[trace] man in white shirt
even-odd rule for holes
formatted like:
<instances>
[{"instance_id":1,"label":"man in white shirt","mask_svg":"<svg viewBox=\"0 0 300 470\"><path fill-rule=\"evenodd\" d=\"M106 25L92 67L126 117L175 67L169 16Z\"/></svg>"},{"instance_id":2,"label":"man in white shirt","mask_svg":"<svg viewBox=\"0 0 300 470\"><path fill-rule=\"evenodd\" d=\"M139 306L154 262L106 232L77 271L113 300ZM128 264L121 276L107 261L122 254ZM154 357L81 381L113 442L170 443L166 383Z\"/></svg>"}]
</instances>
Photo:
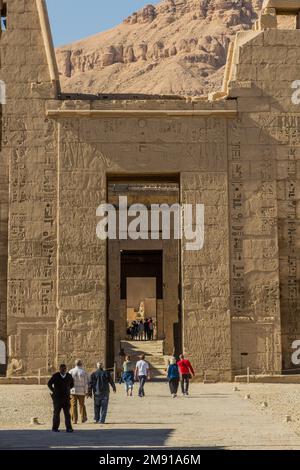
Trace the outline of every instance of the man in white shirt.
<instances>
[{"instance_id":1,"label":"man in white shirt","mask_svg":"<svg viewBox=\"0 0 300 470\"><path fill-rule=\"evenodd\" d=\"M74 386L71 390L71 415L73 423L77 425L78 418L78 414L77 403L79 403L79 407L81 418L82 423L85 423L87 420L87 416L85 404L85 398L88 394L89 374L84 370L83 365L81 360L76 360L74 368L69 371L74 381Z\"/></svg>"},{"instance_id":2,"label":"man in white shirt","mask_svg":"<svg viewBox=\"0 0 300 470\"><path fill-rule=\"evenodd\" d=\"M136 364L135 374L136 380L139 380L140 385L139 390L139 394L138 392L139 397L145 397L144 386L147 379L147 378L150 379L150 370L149 365L145 360L145 355L142 355L141 358Z\"/></svg>"}]
</instances>

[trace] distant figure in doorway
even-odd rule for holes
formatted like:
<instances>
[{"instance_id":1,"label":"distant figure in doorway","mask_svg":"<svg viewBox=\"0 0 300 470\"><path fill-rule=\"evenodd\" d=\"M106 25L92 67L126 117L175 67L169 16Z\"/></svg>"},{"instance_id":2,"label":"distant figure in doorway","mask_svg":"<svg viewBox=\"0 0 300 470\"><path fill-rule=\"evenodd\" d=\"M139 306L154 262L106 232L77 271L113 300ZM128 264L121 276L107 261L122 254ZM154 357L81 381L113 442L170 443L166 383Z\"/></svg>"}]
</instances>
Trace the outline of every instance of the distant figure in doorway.
<instances>
[{"instance_id":1,"label":"distant figure in doorway","mask_svg":"<svg viewBox=\"0 0 300 470\"><path fill-rule=\"evenodd\" d=\"M134 320L129 327L128 330L130 337L131 341L135 340L134 339Z\"/></svg>"},{"instance_id":2,"label":"distant figure in doorway","mask_svg":"<svg viewBox=\"0 0 300 470\"><path fill-rule=\"evenodd\" d=\"M131 336L132 334L132 340L137 340L138 338L138 323L135 321L133 321L132 324L132 331Z\"/></svg>"},{"instance_id":3,"label":"distant figure in doorway","mask_svg":"<svg viewBox=\"0 0 300 470\"><path fill-rule=\"evenodd\" d=\"M134 376L135 369L135 365L133 361L131 361L131 358L128 354L128 357L127 355L123 364L123 368L122 381L124 382L127 396L133 396Z\"/></svg>"},{"instance_id":4,"label":"distant figure in doorway","mask_svg":"<svg viewBox=\"0 0 300 470\"><path fill-rule=\"evenodd\" d=\"M104 370L102 363L98 362L97 365L97 370L91 374L89 385L89 395L90 397L94 396L94 419L95 423L105 424L108 408L110 392L110 386L116 394L116 387L109 372Z\"/></svg>"},{"instance_id":5,"label":"distant figure in doorway","mask_svg":"<svg viewBox=\"0 0 300 470\"><path fill-rule=\"evenodd\" d=\"M138 325L138 340L141 341L144 339L145 326L143 321L141 320Z\"/></svg>"},{"instance_id":6,"label":"distant figure in doorway","mask_svg":"<svg viewBox=\"0 0 300 470\"><path fill-rule=\"evenodd\" d=\"M133 339L131 335L132 331L132 330L131 326L128 326L126 330L127 337Z\"/></svg>"},{"instance_id":7,"label":"distant figure in doorway","mask_svg":"<svg viewBox=\"0 0 300 470\"><path fill-rule=\"evenodd\" d=\"M154 338L154 323L151 317L149 320L149 340L153 340Z\"/></svg>"},{"instance_id":8,"label":"distant figure in doorway","mask_svg":"<svg viewBox=\"0 0 300 470\"><path fill-rule=\"evenodd\" d=\"M181 378L181 385L182 393L185 397L189 395L189 384L190 380L195 374L194 370L189 360L185 359L184 355L180 355L180 359L178 363L177 362Z\"/></svg>"},{"instance_id":9,"label":"distant figure in doorway","mask_svg":"<svg viewBox=\"0 0 300 470\"><path fill-rule=\"evenodd\" d=\"M145 319L144 328L144 338L145 340L149 340L149 322L148 318Z\"/></svg>"},{"instance_id":10,"label":"distant figure in doorway","mask_svg":"<svg viewBox=\"0 0 300 470\"><path fill-rule=\"evenodd\" d=\"M81 360L76 360L74 368L69 371L72 377L74 382L74 386L71 390L71 416L73 424L77 424L78 420L78 408L77 404L79 404L79 409L81 418L81 422L84 423L87 421L87 416L85 404L85 397L88 396L88 391L89 377L88 373L84 370L83 365Z\"/></svg>"},{"instance_id":11,"label":"distant figure in doorway","mask_svg":"<svg viewBox=\"0 0 300 470\"><path fill-rule=\"evenodd\" d=\"M74 381L72 376L67 372L67 368L65 364L61 364L59 368L59 372L55 373L51 378L48 383L48 387L51 392L51 397L53 401L54 412L53 413L53 419L52 432L59 432L60 420L60 414L62 409L65 417L66 432L73 432L71 421L70 408L70 400L71 390L74 386Z\"/></svg>"},{"instance_id":12,"label":"distant figure in doorway","mask_svg":"<svg viewBox=\"0 0 300 470\"><path fill-rule=\"evenodd\" d=\"M173 357L170 361L170 363L167 370L167 376L168 378L170 391L173 398L176 398L178 390L180 378L179 369L175 358Z\"/></svg>"},{"instance_id":13,"label":"distant figure in doorway","mask_svg":"<svg viewBox=\"0 0 300 470\"><path fill-rule=\"evenodd\" d=\"M145 355L142 355L141 358L136 364L135 374L136 380L138 380L140 385L138 395L140 397L145 397L144 387L147 380L148 379L150 379L150 369L149 365L145 360Z\"/></svg>"}]
</instances>

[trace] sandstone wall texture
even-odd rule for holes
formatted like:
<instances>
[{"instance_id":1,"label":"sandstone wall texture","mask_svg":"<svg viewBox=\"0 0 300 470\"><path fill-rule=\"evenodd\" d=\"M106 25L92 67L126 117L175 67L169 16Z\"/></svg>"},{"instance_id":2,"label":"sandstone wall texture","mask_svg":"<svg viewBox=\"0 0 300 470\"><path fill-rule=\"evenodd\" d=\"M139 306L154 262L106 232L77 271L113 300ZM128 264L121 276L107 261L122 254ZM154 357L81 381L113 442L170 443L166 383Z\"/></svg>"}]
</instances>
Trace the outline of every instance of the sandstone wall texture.
<instances>
[{"instance_id":1,"label":"sandstone wall texture","mask_svg":"<svg viewBox=\"0 0 300 470\"><path fill-rule=\"evenodd\" d=\"M254 35L235 55L234 60L237 64L234 71L231 96L238 97L239 122L231 124L229 130L230 139L229 168L231 172L233 201L231 218L235 226L232 236L232 306L234 316L243 316L248 311L244 318L234 318L232 327L233 345L236 349L236 360L251 337L252 356L255 360L254 368L268 370L271 362L275 361L275 367L280 369L281 359L284 370L296 368L291 362L292 342L299 337L299 247L297 243L299 236L299 195L296 190L299 185L299 109L292 97L293 92L292 85L297 78L298 68L295 56L300 38L300 30L288 31L271 29ZM233 90L238 81L244 90ZM244 42L242 33L239 41ZM247 90L251 79L251 88ZM235 264L235 258L241 259Z\"/></svg>"},{"instance_id":2,"label":"sandstone wall texture","mask_svg":"<svg viewBox=\"0 0 300 470\"><path fill-rule=\"evenodd\" d=\"M6 179L9 173L9 192L5 194L9 199L8 249L9 253L7 291L7 336L9 340L9 372L45 370L53 367L55 362L56 324L57 311L56 306L57 196L57 150L56 125L45 117L45 102L56 95L50 76L36 3L34 0L12 0L7 2L7 31L2 31L1 42L1 79L6 82L7 104L3 106L1 159L5 162ZM1 306L6 305L2 298Z\"/></svg>"},{"instance_id":3,"label":"sandstone wall texture","mask_svg":"<svg viewBox=\"0 0 300 470\"><path fill-rule=\"evenodd\" d=\"M292 341L300 338L299 247L299 197L300 125L298 100L292 100L294 82L299 79L300 30L276 30L276 10L264 12L254 31L238 33L229 62L223 92L211 96L210 101L199 98L188 101L181 99L130 99L130 95L117 99L69 99L59 93L44 14L39 0L9 0L8 5L8 28L1 36L1 77L7 84L7 104L3 106L1 152L1 259L4 264L0 279L1 337L8 343L9 375L50 374L61 361L71 363L79 355L89 368L99 359L107 360L110 319L116 322L115 339L119 333L118 302L110 303L108 286L118 275L118 252L127 244L107 251L107 244L96 237L96 207L107 199L107 182L111 176L160 177L178 176L181 202L205 204L205 243L201 252L186 251L186 240L182 241L180 263L181 317L183 350L191 357L199 377L227 380L249 367L252 372L276 372L297 368L291 363ZM170 245L166 260L177 257L176 249ZM165 332L167 349L172 341L169 327ZM174 304L166 309L175 324ZM108 270L115 259L114 274ZM149 7L148 15L156 13ZM176 282L170 273L170 283Z\"/></svg>"},{"instance_id":4,"label":"sandstone wall texture","mask_svg":"<svg viewBox=\"0 0 300 470\"><path fill-rule=\"evenodd\" d=\"M3 129L0 135L0 341L6 341L7 333L7 275L8 253L8 177L8 161L7 152L6 155L3 146ZM4 11L4 6L0 1L0 6L1 12ZM6 125L4 118L2 123L2 128ZM3 107L1 103L1 115L3 115ZM0 28L0 42L1 40L2 32Z\"/></svg>"}]
</instances>

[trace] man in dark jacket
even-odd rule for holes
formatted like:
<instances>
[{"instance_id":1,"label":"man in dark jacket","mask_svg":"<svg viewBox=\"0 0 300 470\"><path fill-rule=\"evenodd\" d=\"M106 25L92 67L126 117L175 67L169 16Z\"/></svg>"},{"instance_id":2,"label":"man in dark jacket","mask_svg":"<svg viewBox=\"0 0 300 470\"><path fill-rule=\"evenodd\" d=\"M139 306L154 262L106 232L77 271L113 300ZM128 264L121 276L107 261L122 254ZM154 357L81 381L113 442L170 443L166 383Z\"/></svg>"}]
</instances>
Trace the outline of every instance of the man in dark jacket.
<instances>
[{"instance_id":1,"label":"man in dark jacket","mask_svg":"<svg viewBox=\"0 0 300 470\"><path fill-rule=\"evenodd\" d=\"M60 413L62 409L65 417L66 432L73 432L71 423L70 410L70 391L74 386L74 382L72 376L67 372L67 368L65 364L61 364L59 370L59 372L55 373L49 381L48 386L51 392L51 396L53 401L54 410L53 417L53 423L52 432L59 432L60 418Z\"/></svg>"},{"instance_id":2,"label":"man in dark jacket","mask_svg":"<svg viewBox=\"0 0 300 470\"><path fill-rule=\"evenodd\" d=\"M108 409L110 389L110 385L116 394L116 387L109 372L104 370L102 363L97 363L97 370L91 374L89 386L89 393L90 397L94 396L94 417L95 423L105 424L106 417Z\"/></svg>"}]
</instances>

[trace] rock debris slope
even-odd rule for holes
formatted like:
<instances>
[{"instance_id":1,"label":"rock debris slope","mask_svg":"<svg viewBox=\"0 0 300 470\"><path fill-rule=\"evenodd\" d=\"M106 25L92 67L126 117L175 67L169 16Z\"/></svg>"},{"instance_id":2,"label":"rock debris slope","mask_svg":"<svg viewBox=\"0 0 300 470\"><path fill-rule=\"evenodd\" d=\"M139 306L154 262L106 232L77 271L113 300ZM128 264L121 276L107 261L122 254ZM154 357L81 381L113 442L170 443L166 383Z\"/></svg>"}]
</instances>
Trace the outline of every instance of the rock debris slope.
<instances>
[{"instance_id":1,"label":"rock debris slope","mask_svg":"<svg viewBox=\"0 0 300 470\"><path fill-rule=\"evenodd\" d=\"M149 4L139 11L134 13L113 29L109 30L57 49L57 56L63 92L108 93L134 93L196 95L205 94L220 87L227 55L228 45L237 31L251 29L263 0L164 0L155 5Z\"/></svg>"}]
</instances>

